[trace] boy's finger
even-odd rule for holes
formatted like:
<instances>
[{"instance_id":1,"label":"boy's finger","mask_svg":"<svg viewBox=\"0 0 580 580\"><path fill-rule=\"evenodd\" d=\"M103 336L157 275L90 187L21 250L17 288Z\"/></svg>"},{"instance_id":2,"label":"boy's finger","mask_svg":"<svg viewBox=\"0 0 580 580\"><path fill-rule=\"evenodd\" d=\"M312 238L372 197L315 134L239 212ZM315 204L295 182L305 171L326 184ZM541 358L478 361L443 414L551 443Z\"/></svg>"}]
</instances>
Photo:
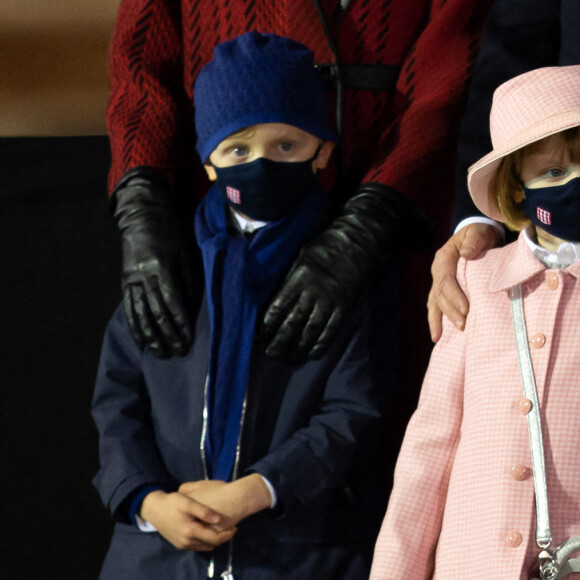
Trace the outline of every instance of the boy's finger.
<instances>
[{"instance_id":1,"label":"boy's finger","mask_svg":"<svg viewBox=\"0 0 580 580\"><path fill-rule=\"evenodd\" d=\"M191 543L196 542L204 544L211 547L216 547L230 540L234 536L237 531L236 526L223 531L217 531L212 527L208 527L199 522L193 522L189 535Z\"/></svg>"},{"instance_id":2,"label":"boy's finger","mask_svg":"<svg viewBox=\"0 0 580 580\"><path fill-rule=\"evenodd\" d=\"M200 489L199 481L192 481L190 482L185 482L180 485L178 489L178 492L184 495L192 495Z\"/></svg>"},{"instance_id":3,"label":"boy's finger","mask_svg":"<svg viewBox=\"0 0 580 580\"><path fill-rule=\"evenodd\" d=\"M206 506L187 496L183 496L187 498L188 502L187 507L187 513L194 519L207 524L213 525L219 523L221 517L218 513Z\"/></svg>"},{"instance_id":4,"label":"boy's finger","mask_svg":"<svg viewBox=\"0 0 580 580\"><path fill-rule=\"evenodd\" d=\"M216 547L212 545L201 541L195 538L192 538L186 549L190 551L201 552L206 552L211 551Z\"/></svg>"}]
</instances>

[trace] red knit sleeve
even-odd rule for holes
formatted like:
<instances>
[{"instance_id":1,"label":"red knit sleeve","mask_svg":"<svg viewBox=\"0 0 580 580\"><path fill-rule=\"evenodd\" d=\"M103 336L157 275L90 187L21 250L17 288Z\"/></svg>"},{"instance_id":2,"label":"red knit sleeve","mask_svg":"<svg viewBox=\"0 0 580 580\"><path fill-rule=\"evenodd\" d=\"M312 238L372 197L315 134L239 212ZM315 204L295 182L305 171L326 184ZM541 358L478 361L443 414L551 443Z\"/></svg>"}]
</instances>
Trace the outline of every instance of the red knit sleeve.
<instances>
[{"instance_id":1,"label":"red knit sleeve","mask_svg":"<svg viewBox=\"0 0 580 580\"><path fill-rule=\"evenodd\" d=\"M479 46L480 33L490 0L432 0L428 21L404 60L398 80L393 105L393 120L383 131L370 169L363 178L363 182L378 182L392 187L415 202L438 223L444 223L453 197L453 174L456 140L467 84Z\"/></svg>"},{"instance_id":2,"label":"red knit sleeve","mask_svg":"<svg viewBox=\"0 0 580 580\"><path fill-rule=\"evenodd\" d=\"M109 68L111 88L107 116L107 121L112 153L112 164L109 176L110 191L128 169L141 166L150 166L163 172L171 182L173 178L179 139L178 128L182 126L180 111L187 110L180 101L187 99L183 87L180 11L180 3L169 0L122 0L110 49Z\"/></svg>"}]
</instances>

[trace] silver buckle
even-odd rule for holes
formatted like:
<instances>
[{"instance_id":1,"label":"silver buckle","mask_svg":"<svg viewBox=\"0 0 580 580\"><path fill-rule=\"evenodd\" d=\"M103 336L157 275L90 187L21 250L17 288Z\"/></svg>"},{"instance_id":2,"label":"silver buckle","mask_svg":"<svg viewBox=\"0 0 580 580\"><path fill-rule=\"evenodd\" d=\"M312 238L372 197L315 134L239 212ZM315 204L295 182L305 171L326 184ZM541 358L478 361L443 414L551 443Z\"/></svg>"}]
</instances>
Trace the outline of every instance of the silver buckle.
<instances>
[{"instance_id":1,"label":"silver buckle","mask_svg":"<svg viewBox=\"0 0 580 580\"><path fill-rule=\"evenodd\" d=\"M549 550L545 549L540 552L538 557L540 561L540 576L541 580L554 580L557 578L559 571L559 567L555 559L553 554Z\"/></svg>"}]
</instances>

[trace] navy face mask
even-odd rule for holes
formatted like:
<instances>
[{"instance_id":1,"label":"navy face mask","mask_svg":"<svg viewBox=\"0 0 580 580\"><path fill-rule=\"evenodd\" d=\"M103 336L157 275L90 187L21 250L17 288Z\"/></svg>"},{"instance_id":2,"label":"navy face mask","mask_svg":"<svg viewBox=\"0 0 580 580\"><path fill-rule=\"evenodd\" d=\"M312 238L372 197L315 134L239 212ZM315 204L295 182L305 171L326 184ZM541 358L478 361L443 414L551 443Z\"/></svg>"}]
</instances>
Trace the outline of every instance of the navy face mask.
<instances>
[{"instance_id":1,"label":"navy face mask","mask_svg":"<svg viewBox=\"0 0 580 580\"><path fill-rule=\"evenodd\" d=\"M248 163L220 168L214 166L217 176L217 183L227 204L252 219L263 221L277 221L291 214L319 184L317 176L312 172L312 163L319 153L318 149L314 156L308 160L300 162L277 162L262 157Z\"/></svg>"},{"instance_id":2,"label":"navy face mask","mask_svg":"<svg viewBox=\"0 0 580 580\"><path fill-rule=\"evenodd\" d=\"M525 215L536 225L550 234L567 241L580 242L580 177L577 177L562 185L537 188L530 188L523 186L525 197L520 206Z\"/></svg>"}]
</instances>

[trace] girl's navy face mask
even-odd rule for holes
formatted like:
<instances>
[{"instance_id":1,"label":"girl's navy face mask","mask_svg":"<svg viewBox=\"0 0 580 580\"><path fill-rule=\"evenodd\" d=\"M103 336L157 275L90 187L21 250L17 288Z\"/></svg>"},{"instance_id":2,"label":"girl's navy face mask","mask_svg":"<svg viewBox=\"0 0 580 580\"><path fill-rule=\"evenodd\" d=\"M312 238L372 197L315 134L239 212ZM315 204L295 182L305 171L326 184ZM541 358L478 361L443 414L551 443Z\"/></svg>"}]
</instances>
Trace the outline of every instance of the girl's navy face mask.
<instances>
[{"instance_id":1,"label":"girl's navy face mask","mask_svg":"<svg viewBox=\"0 0 580 580\"><path fill-rule=\"evenodd\" d=\"M301 162L278 162L262 157L248 163L220 168L214 166L217 177L217 183L227 204L249 218L262 221L277 221L291 214L319 184L317 176L313 173L312 163L317 157L319 149L312 158Z\"/></svg>"},{"instance_id":2,"label":"girl's navy face mask","mask_svg":"<svg viewBox=\"0 0 580 580\"><path fill-rule=\"evenodd\" d=\"M564 240L572 242L580 242L580 177L577 177L562 185L537 188L531 188L523 186L525 197L520 206L525 215L536 225L550 234Z\"/></svg>"}]
</instances>

